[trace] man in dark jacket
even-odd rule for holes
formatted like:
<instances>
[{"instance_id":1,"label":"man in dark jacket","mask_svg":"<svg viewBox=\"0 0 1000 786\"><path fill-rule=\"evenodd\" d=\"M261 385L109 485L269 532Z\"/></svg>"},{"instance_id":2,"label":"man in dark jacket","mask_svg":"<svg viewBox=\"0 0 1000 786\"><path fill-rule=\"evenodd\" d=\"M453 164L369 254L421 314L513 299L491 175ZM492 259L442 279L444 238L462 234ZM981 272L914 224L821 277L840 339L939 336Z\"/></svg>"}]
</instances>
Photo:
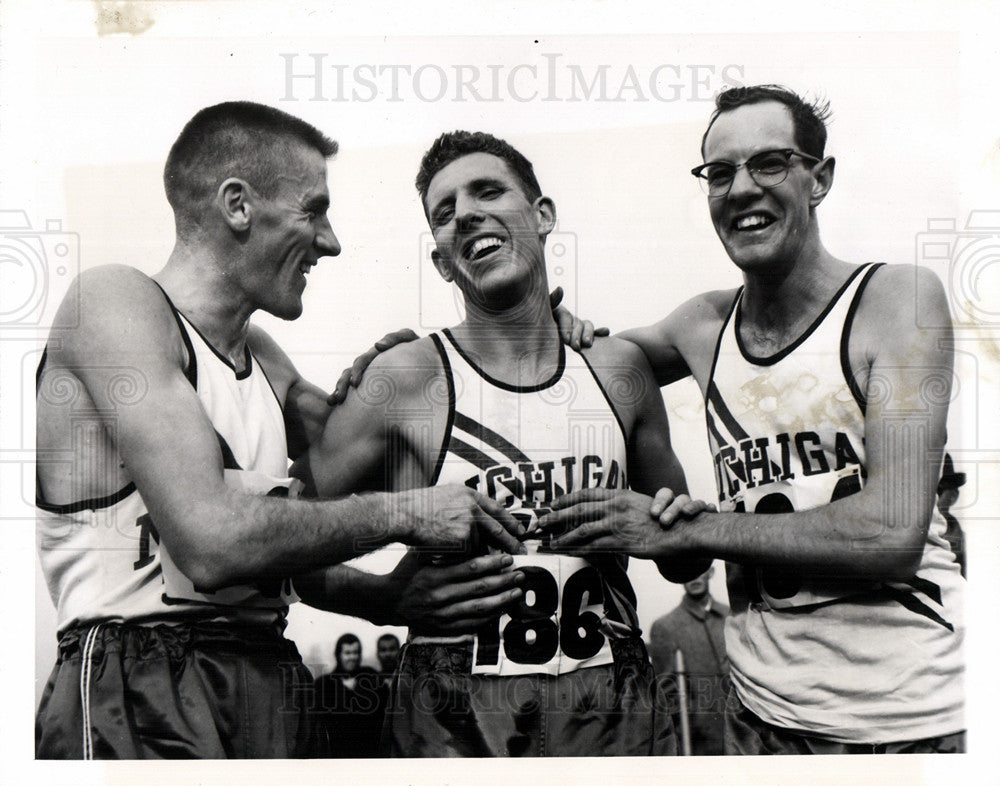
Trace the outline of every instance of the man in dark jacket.
<instances>
[{"instance_id":1,"label":"man in dark jacket","mask_svg":"<svg viewBox=\"0 0 1000 786\"><path fill-rule=\"evenodd\" d=\"M650 656L659 679L675 674L675 652L682 651L687 675L687 689L692 751L693 755L723 755L724 712L728 685L728 670L723 631L724 620L730 609L712 598L709 589L709 582L715 567L711 567L705 573L684 584L685 594L680 604L672 611L656 620L651 629ZM672 709L677 706L675 681L668 681Z\"/></svg>"}]
</instances>

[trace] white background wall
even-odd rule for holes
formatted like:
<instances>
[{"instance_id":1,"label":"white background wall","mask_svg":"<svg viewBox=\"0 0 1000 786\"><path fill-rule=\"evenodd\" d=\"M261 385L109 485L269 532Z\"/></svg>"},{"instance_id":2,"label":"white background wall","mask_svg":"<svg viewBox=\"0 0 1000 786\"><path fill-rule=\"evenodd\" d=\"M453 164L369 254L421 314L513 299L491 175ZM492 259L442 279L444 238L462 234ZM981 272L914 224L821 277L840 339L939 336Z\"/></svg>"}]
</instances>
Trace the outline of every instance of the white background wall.
<instances>
[{"instance_id":1,"label":"white background wall","mask_svg":"<svg viewBox=\"0 0 1000 786\"><path fill-rule=\"evenodd\" d=\"M457 321L456 298L430 269L425 224L412 183L421 153L439 132L455 128L481 129L509 139L533 161L544 191L556 201L566 256L550 262L550 276L566 287L571 308L615 330L655 321L697 291L740 284L712 230L703 196L687 169L700 162L698 145L714 93L730 82L776 82L831 100L834 112L827 151L838 158L836 185L819 212L824 241L834 254L851 261L916 262L932 219L954 219L964 241L966 217L972 209L1000 209L1000 134L995 96L996 26L985 4L883 6L859 15L852 4L832 4L810 19L798 4L765 4L719 14L706 7L679 13L642 4L579 3L440 6L437 11L302 3L62 3L4 5L2 92L3 172L0 209L24 210L36 228L53 218L79 237L79 268L122 262L152 273L161 267L172 246L172 221L159 176L169 146L189 116L205 105L238 97L269 103L307 119L341 142L341 152L330 166L331 218L345 251L311 272L303 317L292 324L260 318L310 379L329 387L353 356L387 330L409 325L425 332ZM1000 357L995 340L1000 270L995 244L970 262L940 263L958 321L958 387L950 421L952 453L970 477L957 510L969 533L973 654L989 651L984 636L996 591L995 491L997 370ZM19 719L2 739L14 759L30 757L29 720L37 695L28 674L44 682L54 654L54 615L42 582L32 571L32 381L43 333L3 331L4 518L9 520L9 558L2 563L20 635L2 650ZM682 382L665 393L675 443L696 496L715 497L700 405L694 384ZM332 643L345 628L361 633L368 656L374 656L374 631L359 623L295 609L290 629L310 664L329 664ZM642 566L634 571L644 625L677 603L679 591ZM985 713L996 694L985 664L972 655L970 708ZM312 53L325 53L320 101L312 81L287 81L285 54L292 55L294 73L312 72ZM140 34L109 33L93 19L114 5ZM585 98L573 69L590 81L604 69L608 87ZM48 264L50 306L70 278ZM480 70L472 90L458 86L458 66ZM389 70L373 80L367 65L400 66L395 92ZM720 570L713 590L724 597ZM36 642L33 662L24 640Z\"/></svg>"}]
</instances>

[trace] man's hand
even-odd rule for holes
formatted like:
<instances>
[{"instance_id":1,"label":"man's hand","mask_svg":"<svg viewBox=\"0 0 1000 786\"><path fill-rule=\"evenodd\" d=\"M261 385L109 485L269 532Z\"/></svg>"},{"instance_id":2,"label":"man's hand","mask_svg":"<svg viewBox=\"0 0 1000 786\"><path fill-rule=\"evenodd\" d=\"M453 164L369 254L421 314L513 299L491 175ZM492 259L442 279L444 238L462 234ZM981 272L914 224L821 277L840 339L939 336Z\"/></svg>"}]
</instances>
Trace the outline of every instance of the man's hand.
<instances>
[{"instance_id":1,"label":"man's hand","mask_svg":"<svg viewBox=\"0 0 1000 786\"><path fill-rule=\"evenodd\" d=\"M670 488L662 488L657 491L650 506L649 515L658 520L663 529L669 529L680 518L689 519L706 510L716 513L717 509L715 505L699 500L693 500L686 494L676 496Z\"/></svg>"},{"instance_id":2,"label":"man's hand","mask_svg":"<svg viewBox=\"0 0 1000 786\"><path fill-rule=\"evenodd\" d=\"M557 287L550 295L550 305L563 343L569 345L575 350L592 346L595 337L609 336L611 331L607 328L595 328L592 322L588 320L581 320L560 304L563 297L563 291L561 287Z\"/></svg>"},{"instance_id":3,"label":"man's hand","mask_svg":"<svg viewBox=\"0 0 1000 786\"><path fill-rule=\"evenodd\" d=\"M512 554L522 554L527 552L517 537L524 534L526 528L496 501L461 485L445 485L386 495L392 508L386 513L401 524L405 534L400 540L423 551L440 554L473 556L480 551L480 544L493 546Z\"/></svg>"},{"instance_id":4,"label":"man's hand","mask_svg":"<svg viewBox=\"0 0 1000 786\"><path fill-rule=\"evenodd\" d=\"M389 595L394 599L389 624L404 625L423 634L453 634L473 631L499 614L522 596L524 592L517 586L525 580L523 572L507 570L513 562L509 555L494 555L478 557L458 564L443 566L429 565L410 549L389 576Z\"/></svg>"},{"instance_id":5,"label":"man's hand","mask_svg":"<svg viewBox=\"0 0 1000 786\"><path fill-rule=\"evenodd\" d=\"M334 406L341 403L346 399L349 389L359 385L365 370L379 354L386 351L399 344L414 341L420 337L410 328L404 328L386 335L375 343L371 348L356 358L351 366L343 371L333 391L327 398L327 405Z\"/></svg>"},{"instance_id":6,"label":"man's hand","mask_svg":"<svg viewBox=\"0 0 1000 786\"><path fill-rule=\"evenodd\" d=\"M654 499L636 492L595 488L578 491L557 499L552 503L553 512L542 519L542 529L565 533L551 541L550 550L579 555L606 552L621 553L640 558L659 560L676 555L683 547L650 512L654 504L663 505L667 495ZM691 518L711 508L707 502L692 500L685 494L669 501L669 507L674 513L674 521L678 515Z\"/></svg>"}]
</instances>

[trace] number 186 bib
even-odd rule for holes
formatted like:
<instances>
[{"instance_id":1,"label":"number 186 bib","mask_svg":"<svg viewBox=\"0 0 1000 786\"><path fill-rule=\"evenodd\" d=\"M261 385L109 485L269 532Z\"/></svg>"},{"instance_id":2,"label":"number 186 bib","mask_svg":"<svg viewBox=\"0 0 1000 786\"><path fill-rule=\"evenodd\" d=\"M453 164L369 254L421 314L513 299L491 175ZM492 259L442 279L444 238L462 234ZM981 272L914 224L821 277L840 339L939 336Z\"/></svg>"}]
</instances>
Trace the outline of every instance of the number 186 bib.
<instances>
[{"instance_id":1,"label":"number 186 bib","mask_svg":"<svg viewBox=\"0 0 1000 786\"><path fill-rule=\"evenodd\" d=\"M524 594L517 607L477 631L472 670L474 674L504 676L541 673L555 675L613 662L610 645L602 630L604 614L604 591L600 575L595 567L582 558L560 555L537 554L514 557L514 569L522 571L526 577L522 587Z\"/></svg>"}]
</instances>

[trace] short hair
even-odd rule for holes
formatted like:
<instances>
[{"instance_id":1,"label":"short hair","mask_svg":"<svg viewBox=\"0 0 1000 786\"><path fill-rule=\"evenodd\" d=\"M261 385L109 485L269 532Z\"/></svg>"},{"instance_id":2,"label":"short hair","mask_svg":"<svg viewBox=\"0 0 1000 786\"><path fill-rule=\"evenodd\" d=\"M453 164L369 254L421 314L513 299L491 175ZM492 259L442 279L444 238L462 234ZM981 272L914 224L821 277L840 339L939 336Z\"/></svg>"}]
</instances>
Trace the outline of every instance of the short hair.
<instances>
[{"instance_id":1,"label":"short hair","mask_svg":"<svg viewBox=\"0 0 1000 786\"><path fill-rule=\"evenodd\" d=\"M802 152L820 159L824 158L824 153L827 136L826 124L831 115L829 101L807 101L788 88L778 85L754 85L729 88L719 93L715 99L716 108L712 115L702 138L701 148L703 153L707 136L715 121L722 114L745 105L774 101L780 103L788 108L792 116L795 142Z\"/></svg>"},{"instance_id":2,"label":"short hair","mask_svg":"<svg viewBox=\"0 0 1000 786\"><path fill-rule=\"evenodd\" d=\"M377 640L377 644L380 644L384 641L393 640L398 646L399 642L399 638L394 634L390 633L386 633L379 636Z\"/></svg>"},{"instance_id":3,"label":"short hair","mask_svg":"<svg viewBox=\"0 0 1000 786\"><path fill-rule=\"evenodd\" d=\"M338 638L335 647L335 657L339 660L343 647L350 645L356 644L360 645L360 639L355 634L349 633L345 633Z\"/></svg>"},{"instance_id":4,"label":"short hair","mask_svg":"<svg viewBox=\"0 0 1000 786\"><path fill-rule=\"evenodd\" d=\"M415 182L421 201L425 203L430 183L435 175L449 164L462 157L475 153L488 153L501 159L508 165L518 181L526 197L532 202L541 196L542 192L531 163L526 157L505 141L485 132L472 132L457 130L440 135L423 156Z\"/></svg>"},{"instance_id":5,"label":"short hair","mask_svg":"<svg viewBox=\"0 0 1000 786\"><path fill-rule=\"evenodd\" d=\"M241 177L267 199L276 195L285 163L299 144L317 150L325 159L335 155L339 145L306 121L269 106L247 101L219 103L201 110L187 123L169 151L163 174L166 195L180 226L190 221L196 221L205 201L213 198L220 184L229 177Z\"/></svg>"}]
</instances>

